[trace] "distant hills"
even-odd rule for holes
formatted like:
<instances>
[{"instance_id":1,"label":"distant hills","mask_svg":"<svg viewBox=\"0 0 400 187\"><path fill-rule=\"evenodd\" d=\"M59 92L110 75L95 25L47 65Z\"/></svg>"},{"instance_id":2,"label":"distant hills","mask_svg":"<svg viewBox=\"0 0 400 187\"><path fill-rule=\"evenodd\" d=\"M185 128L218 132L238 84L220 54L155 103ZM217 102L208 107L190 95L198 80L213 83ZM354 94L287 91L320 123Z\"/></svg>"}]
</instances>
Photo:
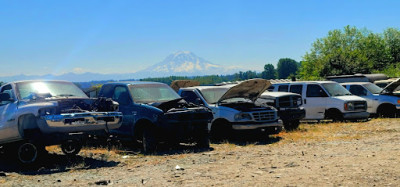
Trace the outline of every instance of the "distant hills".
<instances>
[{"instance_id":1,"label":"distant hills","mask_svg":"<svg viewBox=\"0 0 400 187\"><path fill-rule=\"evenodd\" d=\"M143 70L134 73L114 74L105 74L88 72L79 74L75 73L68 73L60 75L54 75L50 74L44 75L24 75L24 74L12 76L8 76L0 77L0 81L7 82L21 80L43 79L64 80L75 82L84 82L104 80L118 80L137 79L153 77L182 76L192 76L213 75L217 75L232 74L243 70L238 68L226 67L216 64L210 62L202 58L197 56L193 53L188 51L181 51L176 53L175 53L168 56L162 61L151 66Z\"/></svg>"}]
</instances>

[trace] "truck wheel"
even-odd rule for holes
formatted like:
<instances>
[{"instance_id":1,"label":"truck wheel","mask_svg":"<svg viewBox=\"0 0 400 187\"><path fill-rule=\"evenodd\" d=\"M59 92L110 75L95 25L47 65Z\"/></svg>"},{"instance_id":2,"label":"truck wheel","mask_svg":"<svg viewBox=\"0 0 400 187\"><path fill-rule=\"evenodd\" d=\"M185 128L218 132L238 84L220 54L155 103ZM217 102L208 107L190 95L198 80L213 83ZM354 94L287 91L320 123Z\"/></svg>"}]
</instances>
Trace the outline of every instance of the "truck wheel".
<instances>
[{"instance_id":1,"label":"truck wheel","mask_svg":"<svg viewBox=\"0 0 400 187\"><path fill-rule=\"evenodd\" d=\"M379 106L377 112L379 117L387 118L391 118L395 117L396 111L396 110L395 106L387 104L382 104L384 105Z\"/></svg>"},{"instance_id":2,"label":"truck wheel","mask_svg":"<svg viewBox=\"0 0 400 187\"><path fill-rule=\"evenodd\" d=\"M299 120L296 120L292 121L284 121L284 123L283 124L286 131L291 131L296 130L299 126L300 123Z\"/></svg>"},{"instance_id":3,"label":"truck wheel","mask_svg":"<svg viewBox=\"0 0 400 187\"><path fill-rule=\"evenodd\" d=\"M154 135L154 131L151 128L147 127L145 129L144 127L142 138L143 152L146 154L151 154L155 152L156 151L157 143Z\"/></svg>"},{"instance_id":4,"label":"truck wheel","mask_svg":"<svg viewBox=\"0 0 400 187\"><path fill-rule=\"evenodd\" d=\"M198 137L197 138L196 146L199 148L203 148L206 149L210 148L210 141L209 134L206 130L206 132L199 133Z\"/></svg>"},{"instance_id":5,"label":"truck wheel","mask_svg":"<svg viewBox=\"0 0 400 187\"><path fill-rule=\"evenodd\" d=\"M343 115L339 110L335 109L331 109L326 112L326 117L324 118L331 119L332 119L334 123L335 122L343 122L344 120Z\"/></svg>"},{"instance_id":6,"label":"truck wheel","mask_svg":"<svg viewBox=\"0 0 400 187\"><path fill-rule=\"evenodd\" d=\"M22 163L23 164L31 164L36 162L39 155L40 149L38 146L32 143L26 142L19 144L17 150L17 156L18 162Z\"/></svg>"},{"instance_id":7,"label":"truck wheel","mask_svg":"<svg viewBox=\"0 0 400 187\"><path fill-rule=\"evenodd\" d=\"M231 136L233 132L232 133L232 128L228 123L223 121L221 121L214 123L211 127L210 133L213 141L217 141L218 142L223 140L226 139Z\"/></svg>"},{"instance_id":8,"label":"truck wheel","mask_svg":"<svg viewBox=\"0 0 400 187\"><path fill-rule=\"evenodd\" d=\"M62 144L61 145L61 149L64 154L69 156L73 156L78 154L82 148L82 144L79 143L79 142L71 140L70 140Z\"/></svg>"}]
</instances>

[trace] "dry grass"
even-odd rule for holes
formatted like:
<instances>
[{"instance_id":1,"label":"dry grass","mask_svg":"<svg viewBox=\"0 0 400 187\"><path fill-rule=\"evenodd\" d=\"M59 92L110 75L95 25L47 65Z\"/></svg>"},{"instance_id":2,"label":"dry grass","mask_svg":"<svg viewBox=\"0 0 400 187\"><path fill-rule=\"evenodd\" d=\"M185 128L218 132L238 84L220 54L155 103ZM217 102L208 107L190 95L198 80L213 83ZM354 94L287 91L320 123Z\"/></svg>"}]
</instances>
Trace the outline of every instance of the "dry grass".
<instances>
[{"instance_id":1,"label":"dry grass","mask_svg":"<svg viewBox=\"0 0 400 187\"><path fill-rule=\"evenodd\" d=\"M295 142L322 142L337 141L341 140L342 141L358 139L375 134L388 131L384 124L393 123L399 123L400 119L373 119L373 120L366 122L329 123L301 124L299 130L291 132L286 132L284 131L276 136L283 138L280 144ZM396 129L389 129L389 131L397 131Z\"/></svg>"}]
</instances>

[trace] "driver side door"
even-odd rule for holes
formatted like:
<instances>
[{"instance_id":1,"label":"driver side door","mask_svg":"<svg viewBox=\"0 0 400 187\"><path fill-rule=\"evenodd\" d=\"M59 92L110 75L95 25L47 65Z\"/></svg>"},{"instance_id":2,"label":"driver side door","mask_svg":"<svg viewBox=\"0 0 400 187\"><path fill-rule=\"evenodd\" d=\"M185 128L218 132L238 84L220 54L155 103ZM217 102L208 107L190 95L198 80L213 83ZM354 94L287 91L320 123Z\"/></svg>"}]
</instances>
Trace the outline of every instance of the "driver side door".
<instances>
[{"instance_id":1,"label":"driver side door","mask_svg":"<svg viewBox=\"0 0 400 187\"><path fill-rule=\"evenodd\" d=\"M303 102L303 105L306 110L306 115L305 119L324 119L324 115L326 107L327 99L328 95L327 94L322 88L320 85L316 84L307 84L309 85L305 86L306 90L305 98Z\"/></svg>"},{"instance_id":2,"label":"driver side door","mask_svg":"<svg viewBox=\"0 0 400 187\"><path fill-rule=\"evenodd\" d=\"M20 136L18 128L18 121L16 116L17 108L17 104L14 92L11 85L9 84L10 85L6 85L1 88L0 93L4 96L0 100L0 139L3 141L7 141L20 138ZM9 97L4 97L6 95Z\"/></svg>"}]
</instances>

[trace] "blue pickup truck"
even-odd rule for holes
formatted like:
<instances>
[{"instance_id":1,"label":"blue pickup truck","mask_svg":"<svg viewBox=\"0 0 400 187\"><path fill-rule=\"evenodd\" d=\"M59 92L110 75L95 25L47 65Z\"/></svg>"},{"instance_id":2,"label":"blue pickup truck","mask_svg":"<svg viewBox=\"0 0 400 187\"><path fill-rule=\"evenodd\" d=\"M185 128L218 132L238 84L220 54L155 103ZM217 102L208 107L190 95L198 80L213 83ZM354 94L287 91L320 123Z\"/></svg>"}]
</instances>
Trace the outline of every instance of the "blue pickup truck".
<instances>
[{"instance_id":1,"label":"blue pickup truck","mask_svg":"<svg viewBox=\"0 0 400 187\"><path fill-rule=\"evenodd\" d=\"M123 121L121 127L110 131L111 133L120 137L128 137L142 144L144 153L152 153L156 150L158 142L173 143L194 143L201 148L209 148L209 143L208 124L212 118L212 114L207 108L188 103L182 98L171 88L166 84L154 82L144 82L136 81L134 82L122 82L108 83L104 84L100 90L99 95L101 97L111 98L119 103L119 111L123 113Z\"/></svg>"}]
</instances>

